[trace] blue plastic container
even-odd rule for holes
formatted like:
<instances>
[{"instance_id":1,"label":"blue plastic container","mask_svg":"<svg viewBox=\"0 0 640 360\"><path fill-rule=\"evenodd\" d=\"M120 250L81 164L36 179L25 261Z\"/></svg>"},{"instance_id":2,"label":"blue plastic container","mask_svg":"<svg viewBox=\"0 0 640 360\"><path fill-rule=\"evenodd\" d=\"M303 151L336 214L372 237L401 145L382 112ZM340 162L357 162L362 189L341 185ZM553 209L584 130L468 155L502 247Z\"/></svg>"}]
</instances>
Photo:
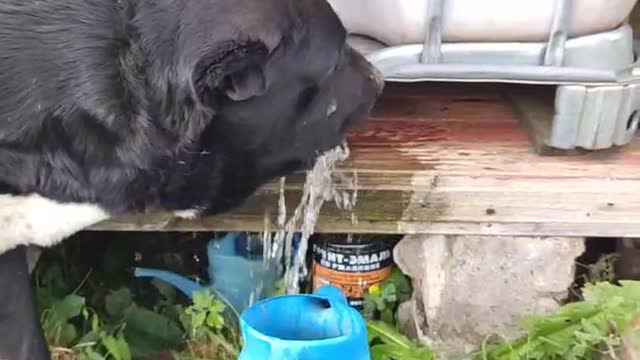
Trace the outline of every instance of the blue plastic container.
<instances>
[{"instance_id":1,"label":"blue plastic container","mask_svg":"<svg viewBox=\"0 0 640 360\"><path fill-rule=\"evenodd\" d=\"M156 278L169 283L191 298L194 292L206 288L213 288L226 299L237 311L241 312L251 304L267 297L273 291L275 282L282 276L282 267L279 263L263 262L262 252L251 251L247 249L247 233L231 232L221 239L212 239L207 246L207 254L209 262L208 274L213 283L209 285L202 285L177 274L157 269L135 268L135 277L143 277Z\"/></svg>"},{"instance_id":2,"label":"blue plastic container","mask_svg":"<svg viewBox=\"0 0 640 360\"><path fill-rule=\"evenodd\" d=\"M337 287L329 285L321 288L315 294L305 295L288 295L271 298L255 304L243 312L240 321L244 346L238 360L335 360L339 359L360 360L370 360L367 338L366 324L362 316L348 304L346 297Z\"/></svg>"},{"instance_id":3,"label":"blue plastic container","mask_svg":"<svg viewBox=\"0 0 640 360\"><path fill-rule=\"evenodd\" d=\"M220 241L209 241L207 248L209 263L209 276L212 280L214 288L226 297L229 302L233 304L237 311L241 312L253 303L268 297L273 290L275 282L282 277L282 267L280 263L269 262L265 263L261 249L256 250L249 247L247 233L230 233Z\"/></svg>"}]
</instances>

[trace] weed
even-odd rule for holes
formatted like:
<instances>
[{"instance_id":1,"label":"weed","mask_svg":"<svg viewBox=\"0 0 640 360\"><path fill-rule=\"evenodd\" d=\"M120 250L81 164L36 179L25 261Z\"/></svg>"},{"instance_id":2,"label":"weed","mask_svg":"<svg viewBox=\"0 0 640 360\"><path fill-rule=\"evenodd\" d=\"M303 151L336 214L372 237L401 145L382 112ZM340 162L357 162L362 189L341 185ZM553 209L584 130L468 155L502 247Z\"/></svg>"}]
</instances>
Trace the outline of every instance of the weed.
<instances>
[{"instance_id":1,"label":"weed","mask_svg":"<svg viewBox=\"0 0 640 360\"><path fill-rule=\"evenodd\" d=\"M367 322L368 337L370 346L371 356L372 360L433 360L437 359L436 354L430 349L425 346L412 341L398 332L396 328L382 321L373 321L371 320Z\"/></svg>"},{"instance_id":2,"label":"weed","mask_svg":"<svg viewBox=\"0 0 640 360\"><path fill-rule=\"evenodd\" d=\"M534 317L526 321L526 335L514 341L502 341L494 345L485 345L475 358L485 360L550 360L559 359L581 360L600 359L604 356L617 359L616 353L631 329L630 325L640 314L640 282L624 281L619 286L604 282L593 284L587 284L583 292L585 300L565 305L554 314L543 317Z\"/></svg>"},{"instance_id":3,"label":"weed","mask_svg":"<svg viewBox=\"0 0 640 360\"><path fill-rule=\"evenodd\" d=\"M389 277L379 285L371 286L365 298L362 313L367 322L368 338L372 360L437 360L436 354L430 348L409 339L400 333L396 326L395 314L399 305L410 299L412 291L410 281L399 269L395 268Z\"/></svg>"},{"instance_id":4,"label":"weed","mask_svg":"<svg viewBox=\"0 0 640 360\"><path fill-rule=\"evenodd\" d=\"M192 304L180 313L180 320L188 336L187 349L181 353L174 353L174 359L179 360L214 359L237 359L241 346L241 337L238 330L239 318L234 310L232 319L225 318L227 306L221 301L216 299L209 289L194 293Z\"/></svg>"},{"instance_id":5,"label":"weed","mask_svg":"<svg viewBox=\"0 0 640 360\"><path fill-rule=\"evenodd\" d=\"M395 324L395 314L399 305L400 304L410 299L412 290L409 279L396 267L392 272L390 276L379 285L374 285L370 287L367 295L365 296L362 314L367 320L381 320L393 325Z\"/></svg>"}]
</instances>

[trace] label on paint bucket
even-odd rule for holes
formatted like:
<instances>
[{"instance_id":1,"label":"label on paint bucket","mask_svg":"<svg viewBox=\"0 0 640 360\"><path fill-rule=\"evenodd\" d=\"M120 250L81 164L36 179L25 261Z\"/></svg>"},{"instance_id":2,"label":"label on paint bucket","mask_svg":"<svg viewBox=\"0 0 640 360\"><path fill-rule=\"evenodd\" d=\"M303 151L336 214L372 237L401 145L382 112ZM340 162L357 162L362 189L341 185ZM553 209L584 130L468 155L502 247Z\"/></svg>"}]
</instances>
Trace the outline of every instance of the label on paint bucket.
<instances>
[{"instance_id":1,"label":"label on paint bucket","mask_svg":"<svg viewBox=\"0 0 640 360\"><path fill-rule=\"evenodd\" d=\"M388 241L380 240L365 243L361 242L350 244L345 240L338 243L334 241L318 241L313 244L313 287L314 291L325 285L329 284L339 287L346 295L351 306L360 309L363 304L363 300L368 291L369 287L380 283L390 275L394 266L392 250L394 245Z\"/></svg>"}]
</instances>

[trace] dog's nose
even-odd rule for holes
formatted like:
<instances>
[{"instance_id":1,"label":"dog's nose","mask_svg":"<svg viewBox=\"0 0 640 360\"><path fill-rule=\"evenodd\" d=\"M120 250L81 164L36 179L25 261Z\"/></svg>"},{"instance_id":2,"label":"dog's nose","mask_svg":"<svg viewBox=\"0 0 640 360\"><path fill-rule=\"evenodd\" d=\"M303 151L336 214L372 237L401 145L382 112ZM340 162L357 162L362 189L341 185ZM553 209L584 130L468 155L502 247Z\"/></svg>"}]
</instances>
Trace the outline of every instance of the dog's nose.
<instances>
[{"instance_id":1,"label":"dog's nose","mask_svg":"<svg viewBox=\"0 0 640 360\"><path fill-rule=\"evenodd\" d=\"M381 94L384 88L385 84L384 76L381 71L377 68L371 64L370 69L371 67L370 79L374 81L376 86L377 95Z\"/></svg>"}]
</instances>

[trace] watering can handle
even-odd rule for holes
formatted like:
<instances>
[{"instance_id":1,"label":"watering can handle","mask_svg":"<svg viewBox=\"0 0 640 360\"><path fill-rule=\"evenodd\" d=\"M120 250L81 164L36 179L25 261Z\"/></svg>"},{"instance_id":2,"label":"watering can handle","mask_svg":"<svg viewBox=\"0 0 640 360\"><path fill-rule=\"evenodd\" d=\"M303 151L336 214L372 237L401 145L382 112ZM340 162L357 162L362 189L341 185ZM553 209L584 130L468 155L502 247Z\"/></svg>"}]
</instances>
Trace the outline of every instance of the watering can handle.
<instances>
[{"instance_id":1,"label":"watering can handle","mask_svg":"<svg viewBox=\"0 0 640 360\"><path fill-rule=\"evenodd\" d=\"M315 296L326 299L332 306L339 305L343 306L348 304L347 298L342 290L335 286L331 285L325 285L317 290L314 294Z\"/></svg>"}]
</instances>

